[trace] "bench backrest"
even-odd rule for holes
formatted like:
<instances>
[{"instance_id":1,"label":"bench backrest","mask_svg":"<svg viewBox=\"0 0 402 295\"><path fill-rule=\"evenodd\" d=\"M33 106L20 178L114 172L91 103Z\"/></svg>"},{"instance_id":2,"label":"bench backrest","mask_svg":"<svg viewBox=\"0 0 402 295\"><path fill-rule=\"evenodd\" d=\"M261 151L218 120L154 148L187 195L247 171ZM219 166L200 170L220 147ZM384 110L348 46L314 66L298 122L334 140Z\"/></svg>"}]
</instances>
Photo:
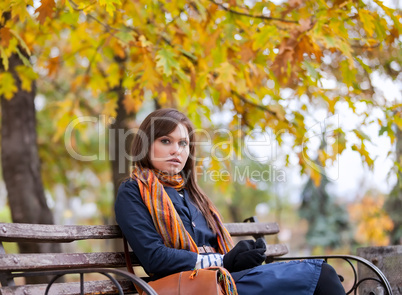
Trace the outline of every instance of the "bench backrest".
<instances>
[{"instance_id":1,"label":"bench backrest","mask_svg":"<svg viewBox=\"0 0 402 295\"><path fill-rule=\"evenodd\" d=\"M70 243L74 241L97 239L100 240L122 239L122 234L120 228L116 225L48 225L30 224L0 223L0 278L2 285L13 285L13 282L9 280L10 274L17 272L52 270L61 270L75 268L120 268L125 267L125 258L123 252L103 252L81 253L43 253L21 254L6 254L2 242L63 243ZM233 237L243 237L252 236L256 238L268 235L273 235L279 232L278 224L274 223L245 223L226 223L225 226ZM281 244L269 244L266 253L268 257L280 256L286 254L288 251L286 246ZM136 258L133 254L131 258L134 266L140 266ZM4 288L0 288L0 294L7 294Z\"/></svg>"}]
</instances>

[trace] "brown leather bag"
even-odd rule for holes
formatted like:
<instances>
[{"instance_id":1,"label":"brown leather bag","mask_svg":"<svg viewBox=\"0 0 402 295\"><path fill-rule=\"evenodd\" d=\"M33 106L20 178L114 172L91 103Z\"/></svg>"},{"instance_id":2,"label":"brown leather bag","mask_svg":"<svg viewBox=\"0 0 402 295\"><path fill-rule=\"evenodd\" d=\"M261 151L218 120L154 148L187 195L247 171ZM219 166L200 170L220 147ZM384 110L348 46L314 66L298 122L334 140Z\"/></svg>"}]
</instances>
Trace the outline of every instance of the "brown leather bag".
<instances>
[{"instance_id":1,"label":"brown leather bag","mask_svg":"<svg viewBox=\"0 0 402 295\"><path fill-rule=\"evenodd\" d=\"M223 283L219 278L221 273L220 267L211 267L211 269L199 269L191 271L185 271L173 274L154 281L150 281L148 284L160 295L226 295ZM123 236L126 265L129 272L135 274L132 265L128 248L127 240ZM135 286L140 295L146 294L137 286Z\"/></svg>"},{"instance_id":2,"label":"brown leather bag","mask_svg":"<svg viewBox=\"0 0 402 295\"><path fill-rule=\"evenodd\" d=\"M160 295L223 295L225 294L222 287L218 281L219 271L218 269L200 269L193 271L185 271L173 274L157 280L149 282L149 285Z\"/></svg>"}]
</instances>

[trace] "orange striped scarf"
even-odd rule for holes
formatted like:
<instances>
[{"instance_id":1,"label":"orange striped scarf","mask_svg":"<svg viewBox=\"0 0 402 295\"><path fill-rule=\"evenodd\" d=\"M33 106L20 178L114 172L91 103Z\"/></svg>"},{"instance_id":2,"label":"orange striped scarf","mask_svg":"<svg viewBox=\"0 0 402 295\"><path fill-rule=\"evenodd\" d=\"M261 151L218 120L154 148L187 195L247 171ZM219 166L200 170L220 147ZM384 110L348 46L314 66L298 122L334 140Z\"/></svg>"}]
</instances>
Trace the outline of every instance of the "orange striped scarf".
<instances>
[{"instance_id":1,"label":"orange striped scarf","mask_svg":"<svg viewBox=\"0 0 402 295\"><path fill-rule=\"evenodd\" d=\"M144 203L147 207L150 213L157 231L161 236L165 245L172 248L189 250L198 254L199 252L196 244L185 228L180 217L175 209L173 204L170 198L166 192L163 186L168 186L180 190L184 188L184 181L181 175L177 174L172 176L157 170L153 169L135 167L130 178L137 180L139 187L141 196ZM220 218L218 213L214 208L210 208L212 214L215 220L215 224L219 248L219 252L223 254L227 253L232 247L232 240L229 233L224 226Z\"/></svg>"}]
</instances>

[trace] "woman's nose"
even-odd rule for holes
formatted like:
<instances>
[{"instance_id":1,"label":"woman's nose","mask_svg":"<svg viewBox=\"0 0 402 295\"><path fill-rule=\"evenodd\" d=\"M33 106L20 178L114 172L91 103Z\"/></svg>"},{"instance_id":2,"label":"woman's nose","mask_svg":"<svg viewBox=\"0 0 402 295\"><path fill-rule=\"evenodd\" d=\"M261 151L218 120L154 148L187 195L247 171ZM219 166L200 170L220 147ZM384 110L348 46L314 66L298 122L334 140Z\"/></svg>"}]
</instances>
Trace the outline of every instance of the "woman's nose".
<instances>
[{"instance_id":1,"label":"woman's nose","mask_svg":"<svg viewBox=\"0 0 402 295\"><path fill-rule=\"evenodd\" d=\"M179 144L173 144L172 146L172 150L171 148L170 153L171 155L180 154L181 150L181 148Z\"/></svg>"},{"instance_id":2,"label":"woman's nose","mask_svg":"<svg viewBox=\"0 0 402 295\"><path fill-rule=\"evenodd\" d=\"M171 155L175 155L178 151L179 149L178 145L174 144L173 144L171 149L170 152Z\"/></svg>"}]
</instances>

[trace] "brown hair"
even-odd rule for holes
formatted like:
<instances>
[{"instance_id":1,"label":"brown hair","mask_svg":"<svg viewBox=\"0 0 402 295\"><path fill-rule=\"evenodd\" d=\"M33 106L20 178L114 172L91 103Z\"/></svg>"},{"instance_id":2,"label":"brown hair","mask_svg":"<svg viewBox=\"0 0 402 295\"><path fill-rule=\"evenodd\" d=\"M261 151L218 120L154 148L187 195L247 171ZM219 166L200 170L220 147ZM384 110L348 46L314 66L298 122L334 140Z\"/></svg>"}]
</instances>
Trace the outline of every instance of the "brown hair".
<instances>
[{"instance_id":1,"label":"brown hair","mask_svg":"<svg viewBox=\"0 0 402 295\"><path fill-rule=\"evenodd\" d=\"M198 185L196 178L195 163L195 137L193 125L186 115L172 108L158 109L148 115L141 124L138 131L134 136L131 154L133 158L132 162L133 166L148 168L153 168L149 155L150 148L152 144L156 139L169 134L174 131L178 124L182 124L186 127L189 134L190 145L189 148L189 157L182 171L180 172L185 182L185 185L189 193L190 198L202 213L206 219L209 226L216 233L214 218L209 208L214 206L210 200Z\"/></svg>"}]
</instances>

